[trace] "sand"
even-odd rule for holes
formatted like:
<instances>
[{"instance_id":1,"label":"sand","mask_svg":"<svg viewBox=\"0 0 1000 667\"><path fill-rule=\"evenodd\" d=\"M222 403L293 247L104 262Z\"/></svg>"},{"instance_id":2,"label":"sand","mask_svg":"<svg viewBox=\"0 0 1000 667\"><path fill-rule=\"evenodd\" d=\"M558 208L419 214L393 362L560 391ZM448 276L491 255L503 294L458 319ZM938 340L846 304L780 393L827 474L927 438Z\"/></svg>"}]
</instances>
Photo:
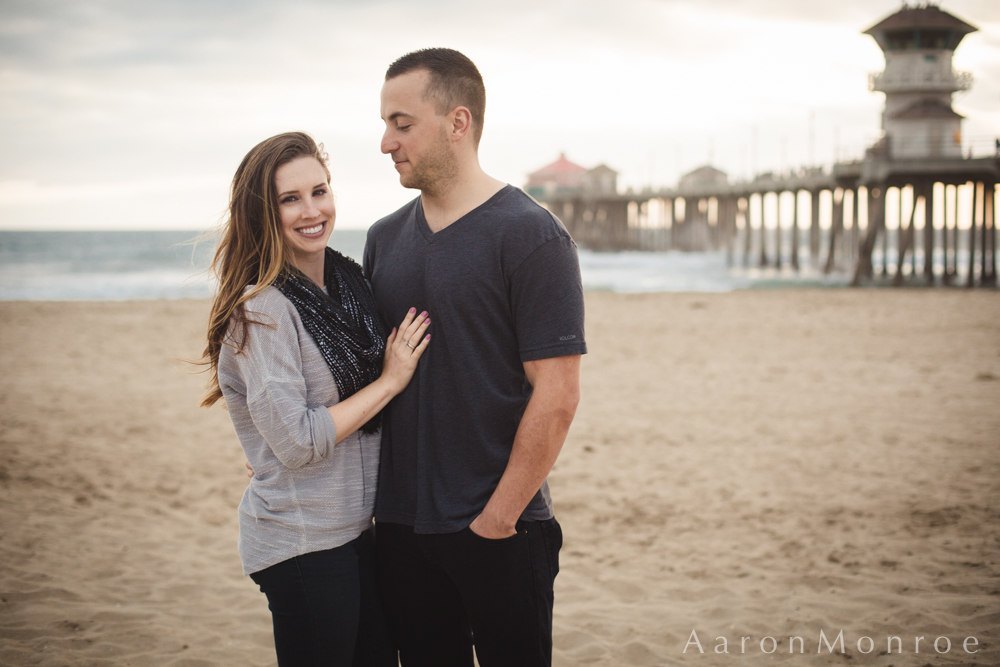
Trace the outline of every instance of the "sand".
<instances>
[{"instance_id":1,"label":"sand","mask_svg":"<svg viewBox=\"0 0 1000 667\"><path fill-rule=\"evenodd\" d=\"M937 665L1000 664L1000 293L978 291L780 290L708 295L586 295L589 353L583 365L583 403L550 483L566 538L556 588L555 665L732 665L782 664ZM203 381L175 358L199 356L208 305L202 301L116 303L0 303L0 665L274 665L267 601L239 571L236 507L246 482L241 453L224 410L196 408ZM819 643L820 630L832 643L842 630L846 656ZM806 655L789 655L789 636L802 636ZM887 636L900 636L902 653L885 654ZM951 642L948 653L934 652L939 636Z\"/></svg>"}]
</instances>

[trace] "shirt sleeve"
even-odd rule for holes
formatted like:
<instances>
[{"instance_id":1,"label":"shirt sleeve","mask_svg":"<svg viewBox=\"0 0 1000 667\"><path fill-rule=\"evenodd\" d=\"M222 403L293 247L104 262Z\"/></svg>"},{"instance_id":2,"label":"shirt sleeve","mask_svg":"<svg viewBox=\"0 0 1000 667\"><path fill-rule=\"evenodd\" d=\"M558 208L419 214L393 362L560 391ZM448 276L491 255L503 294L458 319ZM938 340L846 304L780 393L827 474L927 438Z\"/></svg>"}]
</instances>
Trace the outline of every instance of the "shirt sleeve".
<instances>
[{"instance_id":1,"label":"shirt sleeve","mask_svg":"<svg viewBox=\"0 0 1000 667\"><path fill-rule=\"evenodd\" d=\"M375 243L373 239L373 235L370 229L366 237L366 241L363 252L362 263L363 274L366 280L370 282L374 268L374 247Z\"/></svg>"},{"instance_id":2,"label":"shirt sleeve","mask_svg":"<svg viewBox=\"0 0 1000 667\"><path fill-rule=\"evenodd\" d=\"M576 245L568 235L559 235L545 242L532 252L515 270L511 279L510 292L511 309L522 362L568 355L585 354L587 350L584 335L584 306L582 284Z\"/></svg>"},{"instance_id":3,"label":"shirt sleeve","mask_svg":"<svg viewBox=\"0 0 1000 667\"><path fill-rule=\"evenodd\" d=\"M288 468L296 468L328 458L332 454L336 440L336 429L328 409L324 405L310 410L307 406L307 388L304 376L298 331L289 309L293 307L277 292L255 303L247 309L255 320L275 324L253 324L249 326L243 352L235 355L235 361L245 386L248 410L255 426L280 462Z\"/></svg>"}]
</instances>

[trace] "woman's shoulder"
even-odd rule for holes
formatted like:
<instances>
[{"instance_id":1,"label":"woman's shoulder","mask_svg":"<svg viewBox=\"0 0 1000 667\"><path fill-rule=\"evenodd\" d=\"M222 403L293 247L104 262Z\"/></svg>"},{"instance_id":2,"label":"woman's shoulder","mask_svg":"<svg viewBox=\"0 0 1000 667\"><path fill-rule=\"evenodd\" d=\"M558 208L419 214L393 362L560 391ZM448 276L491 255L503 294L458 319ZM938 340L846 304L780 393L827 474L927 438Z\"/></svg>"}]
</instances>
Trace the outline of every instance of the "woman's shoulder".
<instances>
[{"instance_id":1,"label":"woman's shoulder","mask_svg":"<svg viewBox=\"0 0 1000 667\"><path fill-rule=\"evenodd\" d=\"M287 317L296 312L294 306L282 292L272 285L268 285L246 300L243 305L246 314L253 319L255 314L262 314L275 319ZM244 295L256 289L256 285L249 285L244 290Z\"/></svg>"},{"instance_id":2,"label":"woman's shoulder","mask_svg":"<svg viewBox=\"0 0 1000 667\"><path fill-rule=\"evenodd\" d=\"M282 292L272 285L268 285L246 300L243 304L243 315L250 323L245 330L235 316L231 320L227 334L230 342L242 336L244 330L251 339L264 332L255 332L256 327L263 326L273 330L281 329L288 325L295 326L295 320L299 318L295 307ZM257 287L249 284L244 290L244 294L251 292Z\"/></svg>"}]
</instances>

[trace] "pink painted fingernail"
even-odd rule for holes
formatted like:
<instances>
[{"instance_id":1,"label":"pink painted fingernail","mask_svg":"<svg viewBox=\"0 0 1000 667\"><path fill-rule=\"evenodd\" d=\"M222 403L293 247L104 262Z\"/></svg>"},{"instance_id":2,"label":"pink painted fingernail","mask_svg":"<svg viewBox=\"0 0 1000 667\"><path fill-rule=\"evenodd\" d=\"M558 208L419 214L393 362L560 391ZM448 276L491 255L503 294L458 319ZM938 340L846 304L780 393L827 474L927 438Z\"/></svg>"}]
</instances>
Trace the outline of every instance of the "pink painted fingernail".
<instances>
[{"instance_id":1,"label":"pink painted fingernail","mask_svg":"<svg viewBox=\"0 0 1000 667\"><path fill-rule=\"evenodd\" d=\"M425 320L425 324L429 324L431 321L429 317Z\"/></svg>"},{"instance_id":2,"label":"pink painted fingernail","mask_svg":"<svg viewBox=\"0 0 1000 667\"><path fill-rule=\"evenodd\" d=\"M412 314L416 312L416 311L415 307L411 307L409 310L409 313Z\"/></svg>"},{"instance_id":3,"label":"pink painted fingernail","mask_svg":"<svg viewBox=\"0 0 1000 667\"><path fill-rule=\"evenodd\" d=\"M425 338L425 340L429 340L431 337L430 333L429 335L428 333Z\"/></svg>"},{"instance_id":4,"label":"pink painted fingernail","mask_svg":"<svg viewBox=\"0 0 1000 667\"><path fill-rule=\"evenodd\" d=\"M421 314L421 316L426 316L428 315L427 311L423 311Z\"/></svg>"}]
</instances>

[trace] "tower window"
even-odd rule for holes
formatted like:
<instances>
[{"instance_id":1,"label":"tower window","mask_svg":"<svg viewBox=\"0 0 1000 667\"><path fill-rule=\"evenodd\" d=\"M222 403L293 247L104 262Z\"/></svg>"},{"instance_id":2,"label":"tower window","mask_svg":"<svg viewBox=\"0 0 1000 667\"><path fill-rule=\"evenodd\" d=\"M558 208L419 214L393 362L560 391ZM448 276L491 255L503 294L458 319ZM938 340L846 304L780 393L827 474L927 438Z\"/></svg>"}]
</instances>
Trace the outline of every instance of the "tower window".
<instances>
[{"instance_id":1,"label":"tower window","mask_svg":"<svg viewBox=\"0 0 1000 667\"><path fill-rule=\"evenodd\" d=\"M945 30L930 30L927 29L919 31L919 48L928 49L947 49L950 35L949 31Z\"/></svg>"},{"instance_id":2,"label":"tower window","mask_svg":"<svg viewBox=\"0 0 1000 667\"><path fill-rule=\"evenodd\" d=\"M914 48L917 42L916 37L916 32L911 30L899 30L886 33L886 41L889 50L904 50Z\"/></svg>"}]
</instances>

